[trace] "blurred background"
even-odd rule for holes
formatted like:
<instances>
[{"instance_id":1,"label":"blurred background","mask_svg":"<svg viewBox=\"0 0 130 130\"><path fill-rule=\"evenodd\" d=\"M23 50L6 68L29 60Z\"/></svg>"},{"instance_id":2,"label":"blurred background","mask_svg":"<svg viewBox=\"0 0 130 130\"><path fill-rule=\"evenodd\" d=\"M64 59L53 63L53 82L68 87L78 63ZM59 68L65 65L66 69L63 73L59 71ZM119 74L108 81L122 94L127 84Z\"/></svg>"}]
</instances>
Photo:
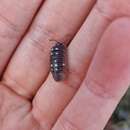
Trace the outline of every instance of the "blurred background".
<instances>
[{"instance_id":1,"label":"blurred background","mask_svg":"<svg viewBox=\"0 0 130 130\"><path fill-rule=\"evenodd\" d=\"M130 88L129 88L126 94L121 101L118 106L110 120L107 125L105 129L103 130L130 130Z\"/></svg>"}]
</instances>

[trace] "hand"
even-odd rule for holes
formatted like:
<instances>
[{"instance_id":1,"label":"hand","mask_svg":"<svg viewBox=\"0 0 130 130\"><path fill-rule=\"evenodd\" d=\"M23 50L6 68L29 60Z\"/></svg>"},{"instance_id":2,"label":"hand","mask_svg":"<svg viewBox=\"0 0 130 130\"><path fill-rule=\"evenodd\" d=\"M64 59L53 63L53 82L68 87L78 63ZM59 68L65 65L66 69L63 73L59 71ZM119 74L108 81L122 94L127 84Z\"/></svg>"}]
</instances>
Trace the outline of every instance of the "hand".
<instances>
[{"instance_id":1,"label":"hand","mask_svg":"<svg viewBox=\"0 0 130 130\"><path fill-rule=\"evenodd\" d=\"M63 0L47 0L43 3L42 0L10 0L1 0L0 9L0 67L1 80L0 99L0 129L3 130L99 130L103 129L116 106L126 91L130 82L130 36L129 38L130 30L129 28L130 24L130 15L129 0L97 0L67 0L63 2ZM49 72L49 58L50 48L54 45L52 40L56 40L60 42L69 43L68 50L69 70L67 79L62 82L55 82Z\"/></svg>"}]
</instances>

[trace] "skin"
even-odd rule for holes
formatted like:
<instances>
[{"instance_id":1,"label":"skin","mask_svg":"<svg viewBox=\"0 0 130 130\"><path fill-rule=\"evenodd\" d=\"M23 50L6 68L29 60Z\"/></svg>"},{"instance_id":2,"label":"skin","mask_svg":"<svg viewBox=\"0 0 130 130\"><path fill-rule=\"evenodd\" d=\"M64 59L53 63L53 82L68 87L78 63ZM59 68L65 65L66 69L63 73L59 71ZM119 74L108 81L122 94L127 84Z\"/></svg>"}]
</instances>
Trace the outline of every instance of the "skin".
<instances>
[{"instance_id":1,"label":"skin","mask_svg":"<svg viewBox=\"0 0 130 130\"><path fill-rule=\"evenodd\" d=\"M33 0L33 2L29 0L24 0L20 1L14 0L1 0L0 9L0 58L0 73L1 77L0 88L0 129L3 130L102 130L105 126L115 108L126 91L130 82L130 36L129 38L130 30L129 28L130 24L130 4L129 0L108 0L67 0L63 2L62 0L48 0L44 1L40 0ZM49 57L50 49L54 44L54 40L65 43L68 47L68 63L69 65L68 78L64 81L58 83L53 80L52 76L49 72Z\"/></svg>"}]
</instances>

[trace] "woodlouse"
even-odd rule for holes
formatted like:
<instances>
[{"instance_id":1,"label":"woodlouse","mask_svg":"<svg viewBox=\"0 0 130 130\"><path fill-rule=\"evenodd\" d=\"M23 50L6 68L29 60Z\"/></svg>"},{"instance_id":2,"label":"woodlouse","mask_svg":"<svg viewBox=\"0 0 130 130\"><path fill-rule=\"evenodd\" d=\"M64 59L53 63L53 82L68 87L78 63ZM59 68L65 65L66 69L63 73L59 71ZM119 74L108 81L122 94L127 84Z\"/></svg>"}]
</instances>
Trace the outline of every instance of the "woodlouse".
<instances>
[{"instance_id":1,"label":"woodlouse","mask_svg":"<svg viewBox=\"0 0 130 130\"><path fill-rule=\"evenodd\" d=\"M62 43L57 42L52 48L51 50L50 63L51 65L50 69L51 67L51 72L55 81L61 81L65 79L66 75L66 48L64 44Z\"/></svg>"}]
</instances>

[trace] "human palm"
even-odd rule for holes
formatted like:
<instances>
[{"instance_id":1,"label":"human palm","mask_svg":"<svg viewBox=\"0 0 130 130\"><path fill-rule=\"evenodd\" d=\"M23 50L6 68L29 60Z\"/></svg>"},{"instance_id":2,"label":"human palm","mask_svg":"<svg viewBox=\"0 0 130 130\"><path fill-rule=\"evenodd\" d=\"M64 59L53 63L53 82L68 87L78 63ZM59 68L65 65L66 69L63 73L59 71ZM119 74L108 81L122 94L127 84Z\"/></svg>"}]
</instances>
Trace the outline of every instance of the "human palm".
<instances>
[{"instance_id":1,"label":"human palm","mask_svg":"<svg viewBox=\"0 0 130 130\"><path fill-rule=\"evenodd\" d=\"M130 74L130 57L129 53L130 43L129 31L130 21L130 4L129 0L124 1L120 0L101 0L97 1L93 0L68 0L64 1L60 0L47 0L44 2L40 0L29 1L25 0L20 1L16 0L1 0L0 9L0 72L1 76L0 93L0 130L98 130L103 129L113 111L121 98L127 89L130 82L129 78ZM50 49L55 43L54 41L62 42L68 46L68 76L64 81L58 82L55 81L49 71L50 62L49 64Z\"/></svg>"}]
</instances>

